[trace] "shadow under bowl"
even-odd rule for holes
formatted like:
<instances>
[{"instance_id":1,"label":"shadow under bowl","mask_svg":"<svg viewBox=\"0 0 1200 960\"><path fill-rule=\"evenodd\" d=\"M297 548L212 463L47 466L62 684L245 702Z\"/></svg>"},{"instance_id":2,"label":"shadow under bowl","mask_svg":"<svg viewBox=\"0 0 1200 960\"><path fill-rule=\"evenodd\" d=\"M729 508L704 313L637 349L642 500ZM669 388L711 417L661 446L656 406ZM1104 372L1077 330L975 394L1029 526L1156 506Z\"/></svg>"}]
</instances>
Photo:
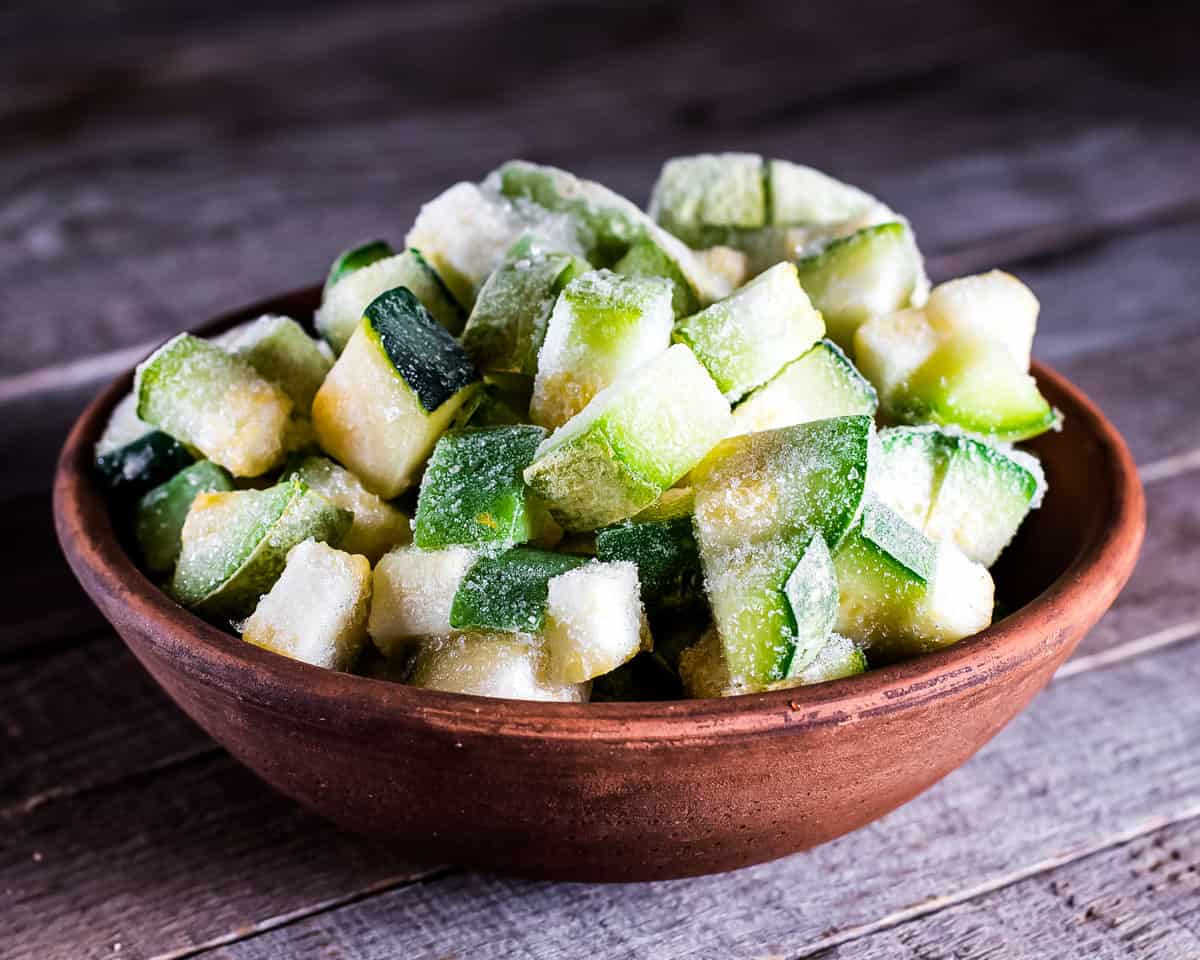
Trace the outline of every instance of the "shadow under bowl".
<instances>
[{"instance_id":1,"label":"shadow under bowl","mask_svg":"<svg viewBox=\"0 0 1200 960\"><path fill-rule=\"evenodd\" d=\"M587 704L533 703L448 694L323 670L254 647L181 609L142 574L117 537L104 494L92 477L92 450L114 404L130 389L132 370L116 380L80 415L63 448L53 485L56 526L65 554L84 588L146 669L181 708L244 764L281 791L350 830L393 843L405 861L458 864L529 876L590 881L652 880L731 870L813 847L867 824L916 796L967 760L1031 700L1113 601L1134 567L1144 531L1144 497L1132 459L1116 430L1081 392L1052 369L1034 364L1041 391L1066 415L1064 429L1031 442L1045 469L1050 490L994 570L999 593L1016 611L983 632L941 652L817 686L717 700ZM206 336L265 312L309 317L320 296L316 287L254 305L198 330Z\"/></svg>"}]
</instances>

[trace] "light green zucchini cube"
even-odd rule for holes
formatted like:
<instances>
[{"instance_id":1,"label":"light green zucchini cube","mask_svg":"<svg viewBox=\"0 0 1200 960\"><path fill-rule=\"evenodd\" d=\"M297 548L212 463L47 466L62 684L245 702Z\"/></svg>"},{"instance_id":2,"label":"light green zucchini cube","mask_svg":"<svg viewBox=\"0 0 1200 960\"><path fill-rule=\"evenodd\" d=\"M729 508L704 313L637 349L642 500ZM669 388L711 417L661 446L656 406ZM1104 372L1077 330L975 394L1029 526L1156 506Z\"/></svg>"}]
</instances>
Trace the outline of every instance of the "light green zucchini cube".
<instances>
[{"instance_id":1,"label":"light green zucchini cube","mask_svg":"<svg viewBox=\"0 0 1200 960\"><path fill-rule=\"evenodd\" d=\"M649 505L701 460L729 430L728 403L688 347L678 344L650 360L593 397L587 407L544 441L524 475L527 483L545 500L553 516L566 530L593 530L634 514Z\"/></svg>"},{"instance_id":2,"label":"light green zucchini cube","mask_svg":"<svg viewBox=\"0 0 1200 960\"><path fill-rule=\"evenodd\" d=\"M540 674L544 654L538 638L509 634L451 634L423 641L417 651L409 682L415 686L448 692L518 700L571 702L586 702L589 694L589 684L556 684L545 681Z\"/></svg>"},{"instance_id":3,"label":"light green zucchini cube","mask_svg":"<svg viewBox=\"0 0 1200 960\"><path fill-rule=\"evenodd\" d=\"M292 401L294 415L309 417L313 398L334 363L328 346L311 338L295 320L281 315L266 315L237 327L215 340L218 345L249 362L261 375L284 390Z\"/></svg>"},{"instance_id":4,"label":"light green zucchini cube","mask_svg":"<svg viewBox=\"0 0 1200 960\"><path fill-rule=\"evenodd\" d=\"M712 234L705 228L723 227L751 228L764 226L768 221L767 197L764 180L764 165L760 155L745 153L698 154L673 158L664 163L651 195L649 213L658 223L685 242L695 247L708 246L704 241Z\"/></svg>"},{"instance_id":5,"label":"light green zucchini cube","mask_svg":"<svg viewBox=\"0 0 1200 960\"><path fill-rule=\"evenodd\" d=\"M386 240L373 240L342 251L335 259L329 270L323 289L325 295L338 282L353 273L378 261L395 255L395 251Z\"/></svg>"},{"instance_id":6,"label":"light green zucchini cube","mask_svg":"<svg viewBox=\"0 0 1200 960\"><path fill-rule=\"evenodd\" d=\"M181 548L181 534L187 516L195 497L201 493L233 490L233 482L227 471L209 461L198 461L182 470L169 480L146 493L137 503L134 522L135 534L147 569L154 573L169 573L174 567Z\"/></svg>"},{"instance_id":7,"label":"light green zucchini cube","mask_svg":"<svg viewBox=\"0 0 1200 960\"><path fill-rule=\"evenodd\" d=\"M530 409L532 421L553 430L581 411L596 394L613 383L618 377L666 350L670 344L673 319L671 283L663 278L629 278L602 270L583 274L566 285L555 303L538 357Z\"/></svg>"},{"instance_id":8,"label":"light green zucchini cube","mask_svg":"<svg viewBox=\"0 0 1200 960\"><path fill-rule=\"evenodd\" d=\"M1028 370L1040 306L1036 297L1027 286L1011 274L998 270L960 278L937 285L930 294L924 309L926 320L943 336L962 334L996 341L1004 345L1022 370Z\"/></svg>"},{"instance_id":9,"label":"light green zucchini cube","mask_svg":"<svg viewBox=\"0 0 1200 960\"><path fill-rule=\"evenodd\" d=\"M405 287L383 293L368 306L359 326L319 390L313 404L313 425L321 447L360 477L368 489L386 499L393 498L413 483L435 444L479 385L479 375L461 347Z\"/></svg>"},{"instance_id":10,"label":"light green zucchini cube","mask_svg":"<svg viewBox=\"0 0 1200 960\"><path fill-rule=\"evenodd\" d=\"M374 570L372 600L368 629L370 636L381 652L390 657L400 657L418 638L445 634L451 630L450 615L452 605L462 579L477 559L477 553L464 547L454 547L429 552L409 545L392 550L379 561Z\"/></svg>"}]
</instances>

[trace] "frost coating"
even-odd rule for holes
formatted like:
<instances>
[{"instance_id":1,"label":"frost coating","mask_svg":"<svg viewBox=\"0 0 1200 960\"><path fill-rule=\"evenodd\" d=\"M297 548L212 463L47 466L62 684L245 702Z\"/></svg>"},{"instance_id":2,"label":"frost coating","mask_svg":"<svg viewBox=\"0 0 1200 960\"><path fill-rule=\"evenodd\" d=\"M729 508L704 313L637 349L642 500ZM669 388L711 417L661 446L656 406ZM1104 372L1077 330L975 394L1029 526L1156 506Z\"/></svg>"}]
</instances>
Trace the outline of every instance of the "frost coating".
<instances>
[{"instance_id":1,"label":"frost coating","mask_svg":"<svg viewBox=\"0 0 1200 960\"><path fill-rule=\"evenodd\" d=\"M543 654L537 638L508 634L452 634L431 638L421 643L416 656L411 681L414 685L431 689L489 697L539 701L587 702L589 691L589 684L557 684L544 681L540 675Z\"/></svg>"},{"instance_id":2,"label":"frost coating","mask_svg":"<svg viewBox=\"0 0 1200 960\"><path fill-rule=\"evenodd\" d=\"M368 628L372 640L384 655L397 656L415 638L448 633L450 629L450 610L460 583L478 554L464 547L454 547L443 550L427 551L412 547L399 547L386 554L376 566L373 577L373 596Z\"/></svg>"},{"instance_id":3,"label":"frost coating","mask_svg":"<svg viewBox=\"0 0 1200 960\"><path fill-rule=\"evenodd\" d=\"M546 654L543 676L554 683L582 683L615 669L650 644L640 597L637 566L628 562L604 563L592 562L559 575L549 580L545 628L543 632Z\"/></svg>"},{"instance_id":4,"label":"frost coating","mask_svg":"<svg viewBox=\"0 0 1200 960\"><path fill-rule=\"evenodd\" d=\"M294 319L280 315L265 315L230 330L212 341L235 355L244 358L265 378L281 387L292 400L294 412L303 417L309 416L312 399L334 362L328 346L312 339Z\"/></svg>"}]
</instances>

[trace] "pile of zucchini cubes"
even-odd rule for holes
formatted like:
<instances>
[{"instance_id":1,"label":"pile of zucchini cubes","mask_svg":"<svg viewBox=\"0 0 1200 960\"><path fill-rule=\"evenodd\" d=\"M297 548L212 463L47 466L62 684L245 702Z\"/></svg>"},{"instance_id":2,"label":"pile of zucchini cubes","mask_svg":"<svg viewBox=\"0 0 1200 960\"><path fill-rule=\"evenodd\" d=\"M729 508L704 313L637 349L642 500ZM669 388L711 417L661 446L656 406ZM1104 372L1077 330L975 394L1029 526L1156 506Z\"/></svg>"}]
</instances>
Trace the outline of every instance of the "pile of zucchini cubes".
<instances>
[{"instance_id":1,"label":"pile of zucchini cubes","mask_svg":"<svg viewBox=\"0 0 1200 960\"><path fill-rule=\"evenodd\" d=\"M1045 491L1038 461L1012 445L1059 425L1028 371L1039 303L1023 283L998 270L930 287L910 224L874 197L805 166L745 153L677 157L663 166L647 212L601 185L551 167L509 161L479 183L457 183L423 207L399 251L381 240L348 250L333 263L309 332L296 318L266 315L209 340L181 333L146 359L98 445L96 465L147 571L175 601L249 642L310 664L441 690L520 699L571 701L723 696L828 681L946 646L988 627L994 612L992 565Z\"/></svg>"}]
</instances>

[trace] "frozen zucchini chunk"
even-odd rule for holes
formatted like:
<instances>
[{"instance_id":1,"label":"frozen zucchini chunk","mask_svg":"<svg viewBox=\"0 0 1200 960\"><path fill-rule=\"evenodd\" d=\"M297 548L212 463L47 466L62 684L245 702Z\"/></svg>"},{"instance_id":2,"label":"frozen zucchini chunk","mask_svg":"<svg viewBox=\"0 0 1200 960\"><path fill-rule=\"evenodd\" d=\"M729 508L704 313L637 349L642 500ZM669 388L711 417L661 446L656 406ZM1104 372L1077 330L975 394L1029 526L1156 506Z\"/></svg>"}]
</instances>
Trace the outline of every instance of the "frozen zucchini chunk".
<instances>
[{"instance_id":1,"label":"frozen zucchini chunk","mask_svg":"<svg viewBox=\"0 0 1200 960\"><path fill-rule=\"evenodd\" d=\"M933 427L898 427L880 431L880 461L872 483L875 495L935 542L950 542L974 562L990 567L1011 540L1028 512L1039 505L1045 489L1045 478L1037 459L1020 451L999 448L964 435L946 433Z\"/></svg>"},{"instance_id":2,"label":"frozen zucchini chunk","mask_svg":"<svg viewBox=\"0 0 1200 960\"><path fill-rule=\"evenodd\" d=\"M243 640L287 657L329 669L344 671L350 669L364 646L371 591L371 567L365 557L344 552L312 540L306 540L289 550L283 572L257 605L242 627Z\"/></svg>"},{"instance_id":3,"label":"frozen zucchini chunk","mask_svg":"<svg viewBox=\"0 0 1200 960\"><path fill-rule=\"evenodd\" d=\"M265 489L201 493L194 498L181 533L181 550L169 591L182 604L211 619L237 620L249 614L263 593L268 591L283 570L289 549L307 539L337 544L352 523L349 512L336 507L296 477Z\"/></svg>"},{"instance_id":4,"label":"frozen zucchini chunk","mask_svg":"<svg viewBox=\"0 0 1200 960\"><path fill-rule=\"evenodd\" d=\"M870 317L892 313L910 305L920 282L922 263L912 232L905 223L895 221L865 228L832 241L821 250L796 262L799 282L823 317L828 336L843 349L852 351L854 334L858 327Z\"/></svg>"},{"instance_id":5,"label":"frozen zucchini chunk","mask_svg":"<svg viewBox=\"0 0 1200 960\"><path fill-rule=\"evenodd\" d=\"M356 473L370 490L387 499L393 498L412 484L441 434L449 427L459 410L479 387L479 376L463 350L408 289L402 287L383 293L368 305L359 326L319 390L313 404L313 423L321 448Z\"/></svg>"},{"instance_id":6,"label":"frozen zucchini chunk","mask_svg":"<svg viewBox=\"0 0 1200 960\"><path fill-rule=\"evenodd\" d=\"M672 291L669 282L662 278L627 278L603 269L581 275L566 285L555 303L537 361L537 370L530 407L530 419L544 427L557 428L582 410L595 395L622 375L665 351L670 344L673 320Z\"/></svg>"},{"instance_id":7,"label":"frozen zucchini chunk","mask_svg":"<svg viewBox=\"0 0 1200 960\"><path fill-rule=\"evenodd\" d=\"M794 667L784 679L758 686L736 685L730 676L720 641L715 630L710 630L695 644L684 651L681 657L680 671L685 690L691 698L727 697L742 694L786 689L831 681L864 673L868 667L866 655L860 646L848 638L835 634L831 636L814 659L801 669Z\"/></svg>"},{"instance_id":8,"label":"frozen zucchini chunk","mask_svg":"<svg viewBox=\"0 0 1200 960\"><path fill-rule=\"evenodd\" d=\"M286 451L285 443L293 405L286 393L255 370L249 362L191 334L180 334L167 342L137 367L135 388L138 398L138 416L241 478L258 476L278 466Z\"/></svg>"},{"instance_id":9,"label":"frozen zucchini chunk","mask_svg":"<svg viewBox=\"0 0 1200 960\"><path fill-rule=\"evenodd\" d=\"M633 203L598 183L578 178L561 169L515 160L504 164L486 178L485 185L508 197L530 202L546 210L567 215L575 226L577 240L588 262L600 267L611 267L639 242L653 243L674 265L680 278L688 284L700 304L710 303L729 294L729 287L724 278L710 271L683 242L663 229Z\"/></svg>"},{"instance_id":10,"label":"frozen zucchini chunk","mask_svg":"<svg viewBox=\"0 0 1200 960\"><path fill-rule=\"evenodd\" d=\"M1036 297L1026 285L1012 275L1000 270L993 270L986 273L959 278L938 285L930 294L924 309L926 319L943 336L962 333L1002 343L1022 370L1028 370L1040 306Z\"/></svg>"},{"instance_id":11,"label":"frozen zucchini chunk","mask_svg":"<svg viewBox=\"0 0 1200 960\"><path fill-rule=\"evenodd\" d=\"M360 244L342 251L335 259L328 272L322 292L327 293L338 282L353 273L378 261L395 255L395 251L387 241L378 239Z\"/></svg>"},{"instance_id":12,"label":"frozen zucchini chunk","mask_svg":"<svg viewBox=\"0 0 1200 960\"><path fill-rule=\"evenodd\" d=\"M555 519L568 531L593 530L631 516L649 505L701 460L729 430L729 404L687 346L676 344L594 396L588 406L544 441L524 475L526 481L545 501Z\"/></svg>"},{"instance_id":13,"label":"frozen zucchini chunk","mask_svg":"<svg viewBox=\"0 0 1200 960\"><path fill-rule=\"evenodd\" d=\"M672 309L676 317L688 316L700 309L700 303L692 286L686 279L673 259L656 243L644 239L634 244L612 267L613 272L626 277L643 278L662 278L670 282L672 289ZM730 275L729 288L740 284L743 275L741 271L733 269ZM724 261L715 260L707 265L711 271L718 274L718 266L729 269Z\"/></svg>"},{"instance_id":14,"label":"frozen zucchini chunk","mask_svg":"<svg viewBox=\"0 0 1200 960\"><path fill-rule=\"evenodd\" d=\"M727 399L734 402L773 377L786 364L808 351L824 332L821 315L816 312L798 281L795 265L780 262L722 301L680 321L675 327L674 338L688 345L709 372Z\"/></svg>"},{"instance_id":15,"label":"frozen zucchini chunk","mask_svg":"<svg viewBox=\"0 0 1200 960\"><path fill-rule=\"evenodd\" d=\"M467 428L448 432L438 441L421 483L415 521L414 542L424 550L454 545L500 548L526 542L536 536L543 507L526 485L522 475L547 432L531 424L485 428Z\"/></svg>"},{"instance_id":16,"label":"frozen zucchini chunk","mask_svg":"<svg viewBox=\"0 0 1200 960\"><path fill-rule=\"evenodd\" d=\"M875 317L862 324L855 333L854 357L856 366L876 389L882 411L890 413L893 399L913 375L937 348L942 338L928 322L922 310L911 308L890 314Z\"/></svg>"},{"instance_id":17,"label":"frozen zucchini chunk","mask_svg":"<svg viewBox=\"0 0 1200 960\"><path fill-rule=\"evenodd\" d=\"M648 212L659 224L686 243L696 247L706 246L713 227L755 228L768 223L767 196L764 179L764 165L760 155L747 153L722 153L718 154L702 154L672 158L664 164L652 192Z\"/></svg>"},{"instance_id":18,"label":"frozen zucchini chunk","mask_svg":"<svg viewBox=\"0 0 1200 960\"><path fill-rule=\"evenodd\" d=\"M367 489L353 473L323 456L307 456L294 463L284 477L297 476L333 504L352 513L353 522L338 546L346 552L365 556L371 563L375 563L389 550L396 546L408 543L412 536L410 521L405 513Z\"/></svg>"},{"instance_id":19,"label":"frozen zucchini chunk","mask_svg":"<svg viewBox=\"0 0 1200 960\"><path fill-rule=\"evenodd\" d=\"M702 573L699 552L692 526L693 495L690 489L675 488L666 492L660 500L635 516L600 530L596 535L596 552L599 559L608 563L629 562L637 567L643 603L657 607L677 607L690 604L702 595Z\"/></svg>"},{"instance_id":20,"label":"frozen zucchini chunk","mask_svg":"<svg viewBox=\"0 0 1200 960\"><path fill-rule=\"evenodd\" d=\"M584 702L588 700L589 688L587 684L558 684L545 681L540 675L543 652L537 638L510 634L451 634L423 641L417 651L409 681L414 686L448 692L509 699L539 701Z\"/></svg>"},{"instance_id":21,"label":"frozen zucchini chunk","mask_svg":"<svg viewBox=\"0 0 1200 960\"><path fill-rule=\"evenodd\" d=\"M293 402L293 413L303 417L309 417L313 398L333 364L333 358L326 345L311 338L295 320L282 315L265 315L237 327L214 340L217 344L230 352L247 360L263 377L282 388Z\"/></svg>"},{"instance_id":22,"label":"frozen zucchini chunk","mask_svg":"<svg viewBox=\"0 0 1200 960\"><path fill-rule=\"evenodd\" d=\"M779 225L800 225L827 226L856 221L870 214L882 205L876 198L858 188L840 181L814 168L778 159L770 159L766 165L767 187L771 201L770 222Z\"/></svg>"},{"instance_id":23,"label":"frozen zucchini chunk","mask_svg":"<svg viewBox=\"0 0 1200 960\"><path fill-rule=\"evenodd\" d=\"M855 414L874 414L878 404L876 392L869 382L848 359L838 346L828 340L821 340L807 352L787 365L769 381L752 393L734 408L731 433L738 434L770 430L808 421Z\"/></svg>"},{"instance_id":24,"label":"frozen zucchini chunk","mask_svg":"<svg viewBox=\"0 0 1200 960\"><path fill-rule=\"evenodd\" d=\"M964 335L945 339L895 392L890 403L890 414L903 422L949 425L999 441L1014 442L1032 437L1057 427L1060 417L1038 390L1035 380L1018 365L1008 348L996 341Z\"/></svg>"},{"instance_id":25,"label":"frozen zucchini chunk","mask_svg":"<svg viewBox=\"0 0 1200 960\"><path fill-rule=\"evenodd\" d=\"M442 550L428 551L405 545L392 550L379 561L374 570L372 599L368 630L372 639L381 652L390 657L399 656L416 638L445 634L451 630L450 613L455 596L464 577L477 558L477 553L464 547L453 547Z\"/></svg>"},{"instance_id":26,"label":"frozen zucchini chunk","mask_svg":"<svg viewBox=\"0 0 1200 960\"><path fill-rule=\"evenodd\" d=\"M543 636L545 651L543 678L553 683L582 683L614 670L651 645L650 636L639 594L638 570L634 564L626 562L605 563L593 561L560 574L549 580Z\"/></svg>"},{"instance_id":27,"label":"frozen zucchini chunk","mask_svg":"<svg viewBox=\"0 0 1200 960\"><path fill-rule=\"evenodd\" d=\"M146 493L137 503L134 524L135 534L147 569L154 573L169 573L174 567L180 551L182 530L193 501L199 493L229 491L233 489L232 479L226 470L209 461L199 461L183 469L169 480Z\"/></svg>"},{"instance_id":28,"label":"frozen zucchini chunk","mask_svg":"<svg viewBox=\"0 0 1200 960\"><path fill-rule=\"evenodd\" d=\"M137 395L131 392L116 405L102 434L95 447L95 473L102 485L113 495L135 497L168 480L195 459L187 449L172 437L139 419L137 415Z\"/></svg>"},{"instance_id":29,"label":"frozen zucchini chunk","mask_svg":"<svg viewBox=\"0 0 1200 960\"><path fill-rule=\"evenodd\" d=\"M860 415L822 420L728 439L718 446L693 474L695 497L695 528L705 574L705 583L732 685L750 688L784 678L798 653L802 663L813 658L829 636L829 557L859 516L865 495L868 458L873 432L872 418Z\"/></svg>"},{"instance_id":30,"label":"frozen zucchini chunk","mask_svg":"<svg viewBox=\"0 0 1200 960\"><path fill-rule=\"evenodd\" d=\"M438 322L454 336L463 330L465 315L458 302L439 276L415 247L398 254L379 259L346 275L325 290L321 304L314 316L316 328L338 354L342 351L357 328L368 305L383 293L399 287L406 287Z\"/></svg>"},{"instance_id":31,"label":"frozen zucchini chunk","mask_svg":"<svg viewBox=\"0 0 1200 960\"><path fill-rule=\"evenodd\" d=\"M948 646L987 627L991 621L994 588L986 568L967 559L953 545L935 544L879 501L871 501L864 510L863 519L833 555L839 591L837 631L868 648L872 662L888 662Z\"/></svg>"},{"instance_id":32,"label":"frozen zucchini chunk","mask_svg":"<svg viewBox=\"0 0 1200 960\"><path fill-rule=\"evenodd\" d=\"M463 332L462 346L484 374L532 380L537 371L537 360L557 296L571 280L591 269L586 262L570 253L544 250L533 235L526 235L513 246L502 263L483 284Z\"/></svg>"},{"instance_id":33,"label":"frozen zucchini chunk","mask_svg":"<svg viewBox=\"0 0 1200 960\"><path fill-rule=\"evenodd\" d=\"M497 555L483 555L470 567L459 586L450 609L450 626L457 630L507 631L537 634L544 628L549 580L586 563L587 557L525 547L517 547Z\"/></svg>"}]
</instances>

